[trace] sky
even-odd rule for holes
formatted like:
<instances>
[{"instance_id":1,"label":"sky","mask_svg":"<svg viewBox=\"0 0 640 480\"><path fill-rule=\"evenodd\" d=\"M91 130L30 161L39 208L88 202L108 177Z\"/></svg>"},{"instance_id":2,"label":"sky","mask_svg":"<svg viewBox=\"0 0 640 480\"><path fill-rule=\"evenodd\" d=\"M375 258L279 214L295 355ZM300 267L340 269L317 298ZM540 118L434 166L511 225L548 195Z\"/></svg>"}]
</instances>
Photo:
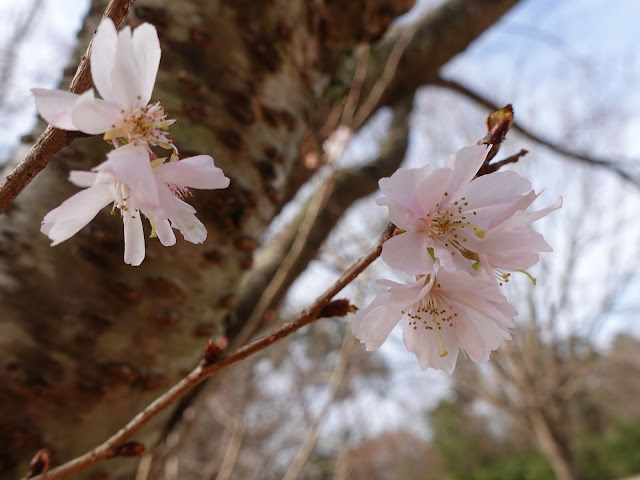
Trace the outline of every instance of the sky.
<instances>
[{"instance_id":1,"label":"sky","mask_svg":"<svg viewBox=\"0 0 640 480\"><path fill-rule=\"evenodd\" d=\"M516 7L466 51L451 61L442 71L443 77L460 81L499 104L513 103L517 121L541 136L579 151L613 159L640 159L640 55L637 50L637 20L640 16L640 3L620 0L527 0ZM0 117L0 162L7 158L21 135L29 132L37 120L28 89L35 87L55 88L70 57L76 33L88 6L88 0L41 0L43 4L18 51L13 81L3 96L13 111ZM354 422L366 423L370 435L400 426L424 434L427 425L415 420L417 414L447 393L449 376L437 371L421 372L416 359L404 349L399 328L375 355L383 355L394 369L386 398L367 393L353 399L345 411L332 411L326 427L330 431L332 422L344 421L346 415L355 416ZM411 146L405 166L418 167L430 161L437 165L450 153L483 137L483 119L487 112L458 96L430 86L417 95L412 121ZM564 162L547 149L511 135L504 147L505 154L524 147L532 151L516 169L530 175L536 190L546 189L538 202L545 207L561 195L565 198L565 208L550 225L564 224L581 204L579 187L571 182L580 176L581 166ZM374 204L375 194L350 211L333 237L334 241L361 240L369 226L386 222L386 211ZM613 210L629 215L626 227L632 228L639 201L638 190L620 183L607 172L597 171L594 179L602 203L623 205ZM296 283L288 298L291 310L303 307L335 278L335 272L319 261ZM640 335L640 327L629 321L629 311L635 312L639 300L635 288L628 288L617 301L619 314L611 314L600 333L603 349L617 331L631 331ZM382 137L388 117L384 113L375 118L374 125L356 137L339 165L355 165L369 158L375 138ZM596 247L580 269L583 280L602 273L605 247ZM0 0L0 15L20 22L30 2ZM367 276L369 295L373 294L372 281L389 274L379 262ZM601 210L585 220L589 229L597 231L607 213ZM12 31L0 29L0 52L4 52ZM427 9L440 1L419 0L416 11ZM626 242L617 239L621 256L633 253ZM405 402L421 391L421 402ZM630 170L640 174L638 162L629 164ZM561 239L557 242L555 255L564 250ZM623 238L638 238L636 228ZM415 11L400 21L412 22Z\"/></svg>"}]
</instances>

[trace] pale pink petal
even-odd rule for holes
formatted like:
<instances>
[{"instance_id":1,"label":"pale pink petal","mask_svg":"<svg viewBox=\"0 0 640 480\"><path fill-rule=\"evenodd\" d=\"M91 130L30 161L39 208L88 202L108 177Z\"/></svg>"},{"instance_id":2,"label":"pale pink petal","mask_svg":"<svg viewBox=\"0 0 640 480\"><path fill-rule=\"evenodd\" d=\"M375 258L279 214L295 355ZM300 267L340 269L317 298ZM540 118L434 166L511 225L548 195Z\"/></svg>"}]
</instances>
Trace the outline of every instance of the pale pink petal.
<instances>
[{"instance_id":1,"label":"pale pink petal","mask_svg":"<svg viewBox=\"0 0 640 480\"><path fill-rule=\"evenodd\" d=\"M472 222L482 228L487 229L499 224L518 210L527 208L535 199L537 195L531 189L531 184L515 172L505 171L483 176L474 180L463 193L467 204L463 210L463 214Z\"/></svg>"},{"instance_id":2,"label":"pale pink petal","mask_svg":"<svg viewBox=\"0 0 640 480\"><path fill-rule=\"evenodd\" d=\"M30 90L34 96L37 110L46 121L57 128L74 131L78 129L72 120L71 115L72 109L79 97L79 95L68 92L57 90L35 88Z\"/></svg>"},{"instance_id":3,"label":"pale pink petal","mask_svg":"<svg viewBox=\"0 0 640 480\"><path fill-rule=\"evenodd\" d=\"M205 155L201 155L183 159L176 162L166 162L154 169L155 174L168 183L200 189L219 189L228 187L230 182L221 169L215 166L212 157Z\"/></svg>"},{"instance_id":4,"label":"pale pink petal","mask_svg":"<svg viewBox=\"0 0 640 480\"><path fill-rule=\"evenodd\" d=\"M164 246L173 246L176 242L176 238L172 228L171 227L168 220L155 221L155 225L156 233L159 239Z\"/></svg>"},{"instance_id":5,"label":"pale pink petal","mask_svg":"<svg viewBox=\"0 0 640 480\"><path fill-rule=\"evenodd\" d=\"M490 229L498 226L513 216L516 211L525 210L537 199L541 192L537 193L534 191L532 191L527 194L521 196L518 200L514 202L506 209L497 215L495 217L490 223L489 226Z\"/></svg>"},{"instance_id":6,"label":"pale pink petal","mask_svg":"<svg viewBox=\"0 0 640 480\"><path fill-rule=\"evenodd\" d=\"M474 177L484 162L491 147L488 145L474 145L476 146L466 147L455 153L453 159L448 159L445 166L453 170L449 184L447 187L447 191L449 198L458 198L462 189L465 188Z\"/></svg>"},{"instance_id":7,"label":"pale pink petal","mask_svg":"<svg viewBox=\"0 0 640 480\"><path fill-rule=\"evenodd\" d=\"M133 266L139 266L145 258L145 245L143 229L140 214L132 215L124 215L124 241L125 245L124 256L124 262Z\"/></svg>"},{"instance_id":8,"label":"pale pink petal","mask_svg":"<svg viewBox=\"0 0 640 480\"><path fill-rule=\"evenodd\" d=\"M429 367L443 370L449 374L453 372L457 361L459 346L459 342L452 328L447 325L442 326L440 333L447 354L442 357L442 352L438 337L434 330L428 330L415 325L411 325L405 320L403 327L403 336L405 345L408 351L415 354L423 371Z\"/></svg>"},{"instance_id":9,"label":"pale pink petal","mask_svg":"<svg viewBox=\"0 0 640 480\"><path fill-rule=\"evenodd\" d=\"M390 293L384 293L376 296L370 305L365 308L358 311L354 316L351 322L352 330L354 334L361 342L365 344L366 349L370 351L375 350L380 347L388 337L394 327L399 321L402 315L400 312L394 311L387 312L386 306L391 295Z\"/></svg>"},{"instance_id":10,"label":"pale pink petal","mask_svg":"<svg viewBox=\"0 0 640 480\"><path fill-rule=\"evenodd\" d=\"M485 237L485 241L475 250L479 253L498 253L508 251L520 251L549 252L553 250L541 234L528 227L519 227L511 229L497 227L501 230L496 229L488 231Z\"/></svg>"},{"instance_id":11,"label":"pale pink petal","mask_svg":"<svg viewBox=\"0 0 640 480\"><path fill-rule=\"evenodd\" d=\"M176 198L176 200L180 207L180 212L176 215L170 218L172 227L179 229L186 241L196 244L202 243L206 240L207 234L207 230L194 214L195 210L188 204Z\"/></svg>"},{"instance_id":12,"label":"pale pink petal","mask_svg":"<svg viewBox=\"0 0 640 480\"><path fill-rule=\"evenodd\" d=\"M455 298L462 303L473 306L472 302L477 299L509 305L509 309L512 317L517 314L516 310L508 304L507 300L496 285L488 281L490 279L486 275L474 274L469 274L458 270L454 271L450 271L445 269L439 269L437 276L437 283L447 292L447 296L459 295Z\"/></svg>"},{"instance_id":13,"label":"pale pink petal","mask_svg":"<svg viewBox=\"0 0 640 480\"><path fill-rule=\"evenodd\" d=\"M458 316L453 327L460 342L461 346L464 350L474 362L488 361L490 353L500 347L505 337L505 331L499 328L497 324L492 320L465 306L463 306L457 309Z\"/></svg>"},{"instance_id":14,"label":"pale pink petal","mask_svg":"<svg viewBox=\"0 0 640 480\"><path fill-rule=\"evenodd\" d=\"M452 198L446 190L452 174L451 170L447 168L442 168L437 170L420 184L418 190L415 195L416 201L421 215L424 219L427 214L434 212L446 205ZM449 195L444 196L445 192Z\"/></svg>"},{"instance_id":15,"label":"pale pink petal","mask_svg":"<svg viewBox=\"0 0 640 480\"><path fill-rule=\"evenodd\" d=\"M111 74L115 65L117 44L117 31L111 19L107 18L102 20L97 30L92 43L91 52L91 60L90 65L94 85L104 100L111 102L116 102L112 92Z\"/></svg>"},{"instance_id":16,"label":"pale pink petal","mask_svg":"<svg viewBox=\"0 0 640 480\"><path fill-rule=\"evenodd\" d=\"M480 260L483 265L487 265L489 269L492 267L501 268L509 270L525 270L537 264L539 260L539 254L530 252L508 251L510 252L502 252L486 255L486 261L484 255L480 255Z\"/></svg>"},{"instance_id":17,"label":"pale pink petal","mask_svg":"<svg viewBox=\"0 0 640 480\"><path fill-rule=\"evenodd\" d=\"M392 199L386 198L385 204L388 208L389 216L390 221L399 228L409 232L414 231L423 231L425 227L425 223L416 213Z\"/></svg>"},{"instance_id":18,"label":"pale pink petal","mask_svg":"<svg viewBox=\"0 0 640 480\"><path fill-rule=\"evenodd\" d=\"M99 166L100 171L105 171L112 174L120 181L129 187L133 194L134 190L143 204L134 205L136 208L145 209L148 204L154 206L158 205L159 201L159 194L155 176L149 160L149 155L145 147L130 145L113 150L107 154L108 160Z\"/></svg>"},{"instance_id":19,"label":"pale pink petal","mask_svg":"<svg viewBox=\"0 0 640 480\"><path fill-rule=\"evenodd\" d=\"M75 104L71 113L72 120L79 130L85 133L92 134L101 134L119 124L121 119L121 109L116 105L95 97L93 90L90 89L79 97Z\"/></svg>"},{"instance_id":20,"label":"pale pink petal","mask_svg":"<svg viewBox=\"0 0 640 480\"><path fill-rule=\"evenodd\" d=\"M454 248L448 240L442 239L438 236L434 236L431 241L431 245L434 249L435 255L439 260L442 267L450 271L461 270L471 274L473 270L469 262L461 253L458 249Z\"/></svg>"},{"instance_id":21,"label":"pale pink petal","mask_svg":"<svg viewBox=\"0 0 640 480\"><path fill-rule=\"evenodd\" d=\"M99 174L95 172L80 171L72 170L69 175L69 181L77 186L84 188L94 186L96 183L97 178Z\"/></svg>"},{"instance_id":22,"label":"pale pink petal","mask_svg":"<svg viewBox=\"0 0 640 480\"><path fill-rule=\"evenodd\" d=\"M126 26L118 33L117 48L114 66L111 73L112 91L115 101L119 106L125 109L143 106L139 75L132 48L132 36L130 27Z\"/></svg>"},{"instance_id":23,"label":"pale pink petal","mask_svg":"<svg viewBox=\"0 0 640 480\"><path fill-rule=\"evenodd\" d=\"M563 204L563 198L559 197L555 204L551 205L551 206L534 212L526 213L524 220L526 222L525 225L532 223L544 217L553 211L561 208Z\"/></svg>"},{"instance_id":24,"label":"pale pink petal","mask_svg":"<svg viewBox=\"0 0 640 480\"><path fill-rule=\"evenodd\" d=\"M382 259L389 265L400 270L409 275L416 275L433 273L434 267L434 263L427 250L427 236L422 232L407 232L391 238L383 244Z\"/></svg>"},{"instance_id":25,"label":"pale pink petal","mask_svg":"<svg viewBox=\"0 0 640 480\"><path fill-rule=\"evenodd\" d=\"M92 220L100 210L113 201L113 197L109 185L105 184L100 184L81 191L75 194L45 216L42 223L41 231L45 234L53 241L52 247L66 240L75 234Z\"/></svg>"},{"instance_id":26,"label":"pale pink petal","mask_svg":"<svg viewBox=\"0 0 640 480\"><path fill-rule=\"evenodd\" d=\"M135 198L136 204L143 205L142 209L156 220L166 220L180 213L181 207L177 200L176 196L170 190L166 182L165 182L155 174L155 169L153 169L159 196L159 201L154 204L150 203L146 197L139 195L135 191L131 198ZM192 212L196 212L194 208Z\"/></svg>"},{"instance_id":27,"label":"pale pink petal","mask_svg":"<svg viewBox=\"0 0 640 480\"><path fill-rule=\"evenodd\" d=\"M414 169L399 168L391 177L381 178L379 182L380 189L386 197L388 197L411 210L417 212L417 206L415 196L418 186L427 178L431 175L431 165L426 165L425 167Z\"/></svg>"},{"instance_id":28,"label":"pale pink petal","mask_svg":"<svg viewBox=\"0 0 640 480\"><path fill-rule=\"evenodd\" d=\"M376 282L380 284L385 284L390 287L391 296L389 302L397 307L397 311L405 310L405 307L414 303L429 294L433 284L433 275L430 277L420 277L420 279L413 283L407 284L398 284L388 280L380 281Z\"/></svg>"},{"instance_id":29,"label":"pale pink petal","mask_svg":"<svg viewBox=\"0 0 640 480\"><path fill-rule=\"evenodd\" d=\"M531 183L515 172L511 171L501 171L481 176L473 180L467 187L464 192L467 201L475 208L480 208L493 205L507 203L512 203L517 200L523 195L531 191L532 187Z\"/></svg>"},{"instance_id":30,"label":"pale pink petal","mask_svg":"<svg viewBox=\"0 0 640 480\"><path fill-rule=\"evenodd\" d=\"M147 23L143 23L133 31L133 38L132 42L133 54L136 64L138 80L138 91L141 98L138 101L138 106L144 106L149 102L155 82L161 55L161 51L158 36L155 27Z\"/></svg>"}]
</instances>

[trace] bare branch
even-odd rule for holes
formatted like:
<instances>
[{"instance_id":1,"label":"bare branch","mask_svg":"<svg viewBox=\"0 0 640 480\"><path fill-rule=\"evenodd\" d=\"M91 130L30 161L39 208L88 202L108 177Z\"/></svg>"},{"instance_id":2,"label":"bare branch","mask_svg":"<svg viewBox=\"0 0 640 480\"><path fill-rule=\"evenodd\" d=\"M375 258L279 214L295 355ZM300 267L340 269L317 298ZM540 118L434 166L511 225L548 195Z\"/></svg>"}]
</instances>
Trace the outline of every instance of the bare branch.
<instances>
[{"instance_id":1,"label":"bare branch","mask_svg":"<svg viewBox=\"0 0 640 480\"><path fill-rule=\"evenodd\" d=\"M85 134L60 130L49 125L33 146L26 156L18 165L5 179L0 186L0 214L4 213L12 204L16 197L47 164L54 154L64 147L70 144L72 140ZM82 58L68 90L73 93L82 93L90 88L92 84L89 62L92 42L88 46L86 54ZM121 24L134 0L111 0L106 8L102 18L110 18L118 28Z\"/></svg>"},{"instance_id":2,"label":"bare branch","mask_svg":"<svg viewBox=\"0 0 640 480\"><path fill-rule=\"evenodd\" d=\"M637 187L640 187L640 179L630 174L610 160L598 158L571 150L566 148L561 145L548 140L532 132L515 121L512 128L530 140L540 144L566 157L591 165L608 169L616 174L623 179L631 183ZM500 108L499 105L486 98L479 93L455 81L443 79L441 76L434 84L440 86L448 88L465 96L492 111Z\"/></svg>"},{"instance_id":3,"label":"bare branch","mask_svg":"<svg viewBox=\"0 0 640 480\"><path fill-rule=\"evenodd\" d=\"M285 323L271 332L242 347L227 355L220 357L214 364L201 363L178 383L150 404L119 431L103 443L89 452L50 471L46 476L40 474L32 480L59 480L86 469L95 464L111 458L116 454L118 447L129 439L153 418L207 378L220 371L266 348L274 343L316 320L318 312L336 295L380 255L383 243L390 238L394 228L390 223L380 238L370 251L357 261L323 294L293 320Z\"/></svg>"}]
</instances>

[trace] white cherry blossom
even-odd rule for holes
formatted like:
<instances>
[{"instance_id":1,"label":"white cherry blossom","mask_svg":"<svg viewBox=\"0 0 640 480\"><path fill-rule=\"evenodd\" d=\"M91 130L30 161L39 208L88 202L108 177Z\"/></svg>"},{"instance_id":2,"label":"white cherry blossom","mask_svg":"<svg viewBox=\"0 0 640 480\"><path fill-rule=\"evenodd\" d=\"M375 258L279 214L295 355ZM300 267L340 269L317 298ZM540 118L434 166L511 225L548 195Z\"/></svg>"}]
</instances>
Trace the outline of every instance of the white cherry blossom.
<instances>
[{"instance_id":1,"label":"white cherry blossom","mask_svg":"<svg viewBox=\"0 0 640 480\"><path fill-rule=\"evenodd\" d=\"M51 239L54 246L70 238L93 219L102 208L113 202L113 211L118 207L124 225L125 263L136 266L141 264L145 255L145 247L142 220L143 213L151 221L161 242L166 246L175 244L176 239L171 227L179 229L186 240L195 243L203 243L207 235L205 227L194 214L196 210L179 198L187 187L210 189L227 188L230 180L216 167L211 157L203 155L165 163L154 168L148 158L145 147L130 145L113 150L108 155L108 159L90 172L82 171L71 171L69 179L75 185L86 188L71 197L46 215L42 223L41 231Z\"/></svg>"},{"instance_id":2,"label":"white cherry blossom","mask_svg":"<svg viewBox=\"0 0 640 480\"><path fill-rule=\"evenodd\" d=\"M105 19L100 24L93 40L90 57L91 71L94 85L102 98L96 98L92 88L81 95L55 90L32 88L38 110L44 119L56 127L67 130L78 130L90 134L104 134L105 139L119 144L152 145L175 149L165 130L176 120L168 120L160 103L149 104L158 69L161 52L156 28L146 22L132 31L128 25L118 33L111 19Z\"/></svg>"}]
</instances>

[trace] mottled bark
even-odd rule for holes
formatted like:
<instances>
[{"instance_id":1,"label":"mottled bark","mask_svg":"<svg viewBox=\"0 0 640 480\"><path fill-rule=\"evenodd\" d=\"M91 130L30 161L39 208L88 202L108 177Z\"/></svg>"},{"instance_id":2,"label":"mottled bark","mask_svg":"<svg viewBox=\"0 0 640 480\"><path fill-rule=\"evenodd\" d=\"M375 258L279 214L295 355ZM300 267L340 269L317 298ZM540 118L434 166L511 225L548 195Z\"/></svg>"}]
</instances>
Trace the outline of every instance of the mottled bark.
<instances>
[{"instance_id":1,"label":"mottled bark","mask_svg":"<svg viewBox=\"0 0 640 480\"><path fill-rule=\"evenodd\" d=\"M181 122L171 129L182 155L209 153L232 180L228 190L196 193L191 200L210 233L205 245L193 245L179 240L176 246L164 249L155 238L147 241L147 260L137 269L123 264L122 226L119 219L103 212L74 238L52 249L38 230L43 215L77 190L65 180L70 169L90 169L103 159L108 145L96 138L79 139L55 157L0 220L0 446L0 478L11 478L24 473L29 459L40 447L50 448L53 465L79 454L106 438L196 362L209 335L239 330L245 319L228 313L237 302L241 277L251 274L252 254L264 229L286 200L313 172L301 160L306 153L318 151L328 114L347 94L353 71L352 49L358 42L375 42L383 34L391 20L410 6L411 0L360 0L345 10L343 2L314 2L279 0L264 2L195 0L176 2L152 0L137 2L129 19L132 26L146 20L157 26L164 51L154 99L161 98L166 111ZM514 1L479 0L471 5L451 1L439 23L421 23L413 42L429 37L428 42L409 45L389 91L375 105L394 103L410 94L443 64L495 21ZM385 40L375 47L364 94L383 69L392 44ZM97 1L86 22L79 43L86 45L105 5ZM136 439L152 445L165 419L159 418ZM94 468L89 475L118 471L117 461Z\"/></svg>"}]
</instances>

